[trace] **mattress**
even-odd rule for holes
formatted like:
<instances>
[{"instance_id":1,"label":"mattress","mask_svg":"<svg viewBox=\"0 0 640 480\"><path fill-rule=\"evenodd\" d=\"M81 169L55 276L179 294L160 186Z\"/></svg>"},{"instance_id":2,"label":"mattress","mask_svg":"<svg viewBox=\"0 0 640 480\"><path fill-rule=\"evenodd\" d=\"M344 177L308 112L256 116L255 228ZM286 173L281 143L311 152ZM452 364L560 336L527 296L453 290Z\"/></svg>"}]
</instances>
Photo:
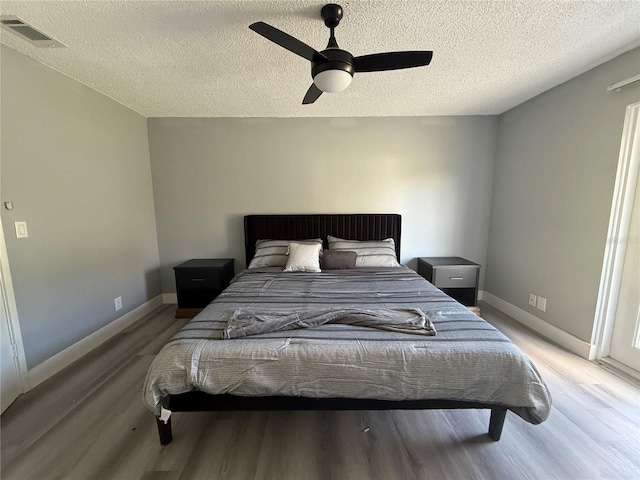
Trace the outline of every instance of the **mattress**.
<instances>
[{"instance_id":1,"label":"mattress","mask_svg":"<svg viewBox=\"0 0 640 480\"><path fill-rule=\"evenodd\" d=\"M242 272L220 296L195 317L164 346L151 365L145 381L143 395L146 406L158 416L163 397L198 390L211 394L229 394L241 396L287 396L317 398L347 398L393 400L417 400L436 399L488 403L505 406L530 423L537 424L547 419L551 404L551 395L533 364L512 342L495 328L406 267L396 268L370 268L304 273L284 272L280 269L253 269ZM305 312L339 308L382 309L420 309L435 327L436 336L423 336L352 325L327 324L316 327L267 333L229 340L223 339L223 331L235 311L245 308L258 309L267 313Z\"/></svg>"}]
</instances>

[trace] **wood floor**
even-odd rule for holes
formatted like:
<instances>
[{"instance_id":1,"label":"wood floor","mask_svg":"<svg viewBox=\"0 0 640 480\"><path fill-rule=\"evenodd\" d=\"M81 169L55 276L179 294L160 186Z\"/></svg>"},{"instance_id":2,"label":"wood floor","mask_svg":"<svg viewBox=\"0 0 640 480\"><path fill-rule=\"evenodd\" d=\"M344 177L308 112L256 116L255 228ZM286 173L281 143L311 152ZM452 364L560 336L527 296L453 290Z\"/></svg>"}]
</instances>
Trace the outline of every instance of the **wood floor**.
<instances>
[{"instance_id":1,"label":"wood floor","mask_svg":"<svg viewBox=\"0 0 640 480\"><path fill-rule=\"evenodd\" d=\"M143 407L141 390L144 376L157 350L185 321L175 321L173 307L163 307L45 383L21 397L1 417L1 479L142 479L146 480L215 479L355 480L360 479L640 479L640 390L598 366L554 346L498 312L483 306L483 317L507 334L535 363L551 390L555 404L547 422L535 427L509 412L500 442L493 442L487 437L488 411L252 412L202 413L173 414L173 442L164 448L159 445L154 416Z\"/></svg>"}]
</instances>

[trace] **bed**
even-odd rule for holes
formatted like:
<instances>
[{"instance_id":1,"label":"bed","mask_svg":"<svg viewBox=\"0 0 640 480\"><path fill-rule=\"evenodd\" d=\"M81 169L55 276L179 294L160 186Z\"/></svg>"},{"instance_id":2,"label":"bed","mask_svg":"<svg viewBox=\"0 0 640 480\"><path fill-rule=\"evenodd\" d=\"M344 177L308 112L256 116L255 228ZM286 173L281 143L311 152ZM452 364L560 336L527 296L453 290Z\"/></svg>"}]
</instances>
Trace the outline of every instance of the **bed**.
<instances>
[{"instance_id":1,"label":"bed","mask_svg":"<svg viewBox=\"0 0 640 480\"><path fill-rule=\"evenodd\" d=\"M395 214L330 214L326 215L250 215L245 217L245 248L247 265L256 267L241 272L220 296L195 317L163 347L150 366L142 394L146 405L155 414L161 445L172 441L170 412L237 410L366 410L393 409L490 409L488 436L499 441L508 409L532 425L546 420L552 401L548 390L533 364L517 347L496 329L399 262L401 217ZM366 246L388 240L394 264L368 265L368 250L358 250L359 265L318 271L283 271L282 266L262 265L255 246L265 239L303 244L319 241L326 259L336 257L327 243L340 251L341 240L357 240ZM340 319L309 328L274 331L225 340L234 321L248 313L250 321L241 325L253 327L254 317L283 318L336 317L335 312L345 312L346 324ZM354 311L376 317L406 317L407 312L423 314L420 335L407 330L350 321ZM344 251L359 243L345 243Z\"/></svg>"}]
</instances>

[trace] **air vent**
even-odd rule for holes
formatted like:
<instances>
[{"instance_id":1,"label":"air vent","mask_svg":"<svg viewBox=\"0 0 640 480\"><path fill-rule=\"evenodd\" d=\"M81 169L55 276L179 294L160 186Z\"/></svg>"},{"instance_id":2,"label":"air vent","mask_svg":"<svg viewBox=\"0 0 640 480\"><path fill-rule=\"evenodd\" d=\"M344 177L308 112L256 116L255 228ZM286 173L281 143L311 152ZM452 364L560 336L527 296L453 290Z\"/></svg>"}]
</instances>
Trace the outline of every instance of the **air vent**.
<instances>
[{"instance_id":1,"label":"air vent","mask_svg":"<svg viewBox=\"0 0 640 480\"><path fill-rule=\"evenodd\" d=\"M65 45L42 32L18 17L11 15L2 15L0 18L0 25L3 29L11 32L15 34L34 45L40 47L67 47Z\"/></svg>"}]
</instances>

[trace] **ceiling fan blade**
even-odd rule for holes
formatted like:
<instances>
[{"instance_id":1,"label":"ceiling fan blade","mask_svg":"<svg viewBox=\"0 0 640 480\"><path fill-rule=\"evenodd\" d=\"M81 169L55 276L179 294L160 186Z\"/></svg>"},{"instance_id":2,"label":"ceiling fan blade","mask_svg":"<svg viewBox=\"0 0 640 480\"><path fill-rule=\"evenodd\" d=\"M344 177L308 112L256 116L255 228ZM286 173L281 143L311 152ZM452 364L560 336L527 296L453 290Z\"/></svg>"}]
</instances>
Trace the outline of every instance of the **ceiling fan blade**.
<instances>
[{"instance_id":1,"label":"ceiling fan blade","mask_svg":"<svg viewBox=\"0 0 640 480\"><path fill-rule=\"evenodd\" d=\"M433 51L405 51L403 52L391 52L366 55L353 58L355 72L368 72L393 70L423 66L427 65L431 62Z\"/></svg>"},{"instance_id":2,"label":"ceiling fan blade","mask_svg":"<svg viewBox=\"0 0 640 480\"><path fill-rule=\"evenodd\" d=\"M313 103L320 97L323 92L314 84L313 82L305 95L302 104L309 104Z\"/></svg>"},{"instance_id":3,"label":"ceiling fan blade","mask_svg":"<svg viewBox=\"0 0 640 480\"><path fill-rule=\"evenodd\" d=\"M271 41L292 52L310 61L316 56L325 57L323 55L308 45L286 33L263 22L257 22L250 25L249 28L259 34Z\"/></svg>"}]
</instances>

